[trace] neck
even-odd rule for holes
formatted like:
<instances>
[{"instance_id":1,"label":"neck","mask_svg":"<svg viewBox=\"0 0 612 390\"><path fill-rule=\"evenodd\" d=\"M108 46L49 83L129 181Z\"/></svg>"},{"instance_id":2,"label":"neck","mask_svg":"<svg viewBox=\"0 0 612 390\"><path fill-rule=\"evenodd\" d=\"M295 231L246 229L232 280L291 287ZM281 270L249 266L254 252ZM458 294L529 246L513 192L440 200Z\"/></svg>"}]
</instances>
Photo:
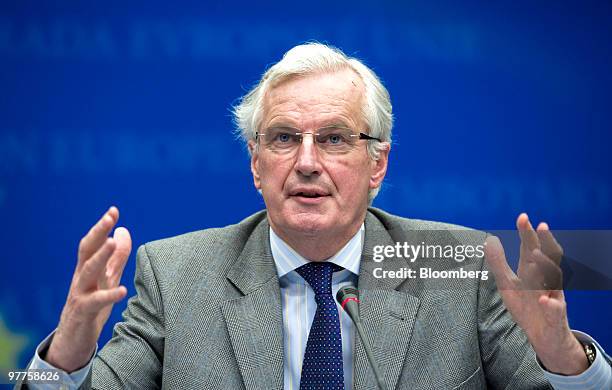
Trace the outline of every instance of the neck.
<instances>
[{"instance_id":1,"label":"neck","mask_svg":"<svg viewBox=\"0 0 612 390\"><path fill-rule=\"evenodd\" d=\"M330 258L340 251L351 239L359 230L364 220L364 218L355 222L348 227L340 230L331 232L327 231L308 232L292 230L284 230L275 225L268 219L271 227L275 234L279 237L300 255L310 261L324 261Z\"/></svg>"}]
</instances>

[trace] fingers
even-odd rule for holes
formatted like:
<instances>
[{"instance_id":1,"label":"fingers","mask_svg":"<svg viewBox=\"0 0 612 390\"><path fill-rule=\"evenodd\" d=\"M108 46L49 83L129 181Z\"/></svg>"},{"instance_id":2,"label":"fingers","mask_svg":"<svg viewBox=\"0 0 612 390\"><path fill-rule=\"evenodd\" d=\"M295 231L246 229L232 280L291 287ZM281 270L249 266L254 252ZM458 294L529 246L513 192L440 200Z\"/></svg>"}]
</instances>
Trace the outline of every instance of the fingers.
<instances>
[{"instance_id":1,"label":"fingers","mask_svg":"<svg viewBox=\"0 0 612 390\"><path fill-rule=\"evenodd\" d=\"M79 246L77 267L75 272L66 303L63 310L57 332L47 354L47 359L51 358L57 366L73 372L91 357L91 352L104 324L110 315L112 305L127 296L127 289L123 286L118 286L121 274L131 250L131 239L128 231L124 228L117 228L113 238L107 237L119 219L119 210L112 206L98 221L81 240ZM74 340L74 334L78 336L76 344ZM71 335L62 337L58 335Z\"/></svg>"},{"instance_id":2,"label":"fingers","mask_svg":"<svg viewBox=\"0 0 612 390\"><path fill-rule=\"evenodd\" d=\"M113 238L116 243L116 247L114 252L108 262L106 270L106 277L108 280L108 285L114 287L118 285L132 248L132 243L129 231L123 227L118 227L114 233Z\"/></svg>"},{"instance_id":3,"label":"fingers","mask_svg":"<svg viewBox=\"0 0 612 390\"><path fill-rule=\"evenodd\" d=\"M505 253L502 245L499 239L495 236L488 236L485 242L485 254L486 260L490 268L494 275L499 290L507 290L515 288L515 282L516 276L506 261Z\"/></svg>"},{"instance_id":4,"label":"fingers","mask_svg":"<svg viewBox=\"0 0 612 390\"><path fill-rule=\"evenodd\" d=\"M532 251L535 249L540 248L540 243L537 234L533 228L526 213L521 213L517 219L516 225L521 239L521 245L524 245L528 251Z\"/></svg>"},{"instance_id":5,"label":"fingers","mask_svg":"<svg viewBox=\"0 0 612 390\"><path fill-rule=\"evenodd\" d=\"M104 244L107 237L119 218L119 212L116 207L112 206L89 231L81 240L79 245L78 260L79 267L90 257Z\"/></svg>"},{"instance_id":6,"label":"fingers","mask_svg":"<svg viewBox=\"0 0 612 390\"><path fill-rule=\"evenodd\" d=\"M535 249L530 254L531 259L528 263L525 273L520 276L524 288L531 290L562 290L562 273L560 267L539 249Z\"/></svg>"},{"instance_id":7,"label":"fingers","mask_svg":"<svg viewBox=\"0 0 612 390\"><path fill-rule=\"evenodd\" d=\"M541 246L541 251L558 265L560 264L563 254L563 250L553 235L548 226L545 222L541 222L537 228L537 233Z\"/></svg>"},{"instance_id":8,"label":"fingers","mask_svg":"<svg viewBox=\"0 0 612 390\"><path fill-rule=\"evenodd\" d=\"M85 299L84 306L87 306L87 310L91 312L97 312L101 310L105 307L109 305L113 304L119 301L124 298L127 294L127 289L123 286L119 286L114 288L96 291L89 295Z\"/></svg>"},{"instance_id":9,"label":"fingers","mask_svg":"<svg viewBox=\"0 0 612 390\"><path fill-rule=\"evenodd\" d=\"M87 291L93 288L96 288L99 280L104 276L107 263L115 250L116 246L115 239L106 237L106 240L102 246L82 267L79 274L77 287L82 291Z\"/></svg>"}]
</instances>

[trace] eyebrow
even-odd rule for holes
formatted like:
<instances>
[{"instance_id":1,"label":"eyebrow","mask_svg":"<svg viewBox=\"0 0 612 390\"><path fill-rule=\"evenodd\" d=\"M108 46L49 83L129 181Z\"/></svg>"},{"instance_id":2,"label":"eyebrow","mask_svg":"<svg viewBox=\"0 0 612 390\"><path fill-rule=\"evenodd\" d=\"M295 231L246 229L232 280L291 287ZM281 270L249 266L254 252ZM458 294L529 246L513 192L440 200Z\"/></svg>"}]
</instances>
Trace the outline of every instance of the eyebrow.
<instances>
[{"instance_id":1,"label":"eyebrow","mask_svg":"<svg viewBox=\"0 0 612 390\"><path fill-rule=\"evenodd\" d=\"M352 128L351 127L341 120L333 120L328 122L324 122L325 124L321 126L318 126L317 129L332 127ZM289 124L284 122L280 122L278 123L274 123L266 127L269 128L288 128L297 130L302 131L297 125Z\"/></svg>"}]
</instances>

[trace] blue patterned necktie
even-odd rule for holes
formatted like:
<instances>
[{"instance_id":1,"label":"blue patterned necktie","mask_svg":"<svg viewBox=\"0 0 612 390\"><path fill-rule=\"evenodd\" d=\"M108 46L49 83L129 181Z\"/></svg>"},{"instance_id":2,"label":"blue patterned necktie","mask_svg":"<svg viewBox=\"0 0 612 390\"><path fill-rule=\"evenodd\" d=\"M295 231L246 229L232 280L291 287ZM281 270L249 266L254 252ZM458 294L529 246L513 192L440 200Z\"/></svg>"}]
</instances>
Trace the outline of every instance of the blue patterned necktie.
<instances>
[{"instance_id":1,"label":"blue patterned necktie","mask_svg":"<svg viewBox=\"0 0 612 390\"><path fill-rule=\"evenodd\" d=\"M331 285L333 272L340 271L341 267L329 262L311 262L296 269L297 273L305 279L315 293L315 300L317 304L317 308L308 338L302 368L300 384L300 390L344 389L344 377L341 334L339 317L337 307L333 297Z\"/></svg>"}]
</instances>

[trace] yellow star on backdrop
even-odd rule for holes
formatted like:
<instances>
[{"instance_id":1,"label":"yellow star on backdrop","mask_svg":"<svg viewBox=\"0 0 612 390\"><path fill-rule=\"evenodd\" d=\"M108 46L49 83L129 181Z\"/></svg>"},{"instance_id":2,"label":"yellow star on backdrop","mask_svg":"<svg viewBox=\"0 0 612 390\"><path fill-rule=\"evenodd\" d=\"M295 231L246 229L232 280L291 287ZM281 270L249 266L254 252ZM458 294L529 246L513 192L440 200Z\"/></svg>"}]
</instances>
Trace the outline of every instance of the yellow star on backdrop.
<instances>
[{"instance_id":1,"label":"yellow star on backdrop","mask_svg":"<svg viewBox=\"0 0 612 390\"><path fill-rule=\"evenodd\" d=\"M9 370L22 369L26 367L18 367L20 355L28 343L28 337L24 335L13 333L11 331L6 325L1 316L0 317L0 370Z\"/></svg>"}]
</instances>

